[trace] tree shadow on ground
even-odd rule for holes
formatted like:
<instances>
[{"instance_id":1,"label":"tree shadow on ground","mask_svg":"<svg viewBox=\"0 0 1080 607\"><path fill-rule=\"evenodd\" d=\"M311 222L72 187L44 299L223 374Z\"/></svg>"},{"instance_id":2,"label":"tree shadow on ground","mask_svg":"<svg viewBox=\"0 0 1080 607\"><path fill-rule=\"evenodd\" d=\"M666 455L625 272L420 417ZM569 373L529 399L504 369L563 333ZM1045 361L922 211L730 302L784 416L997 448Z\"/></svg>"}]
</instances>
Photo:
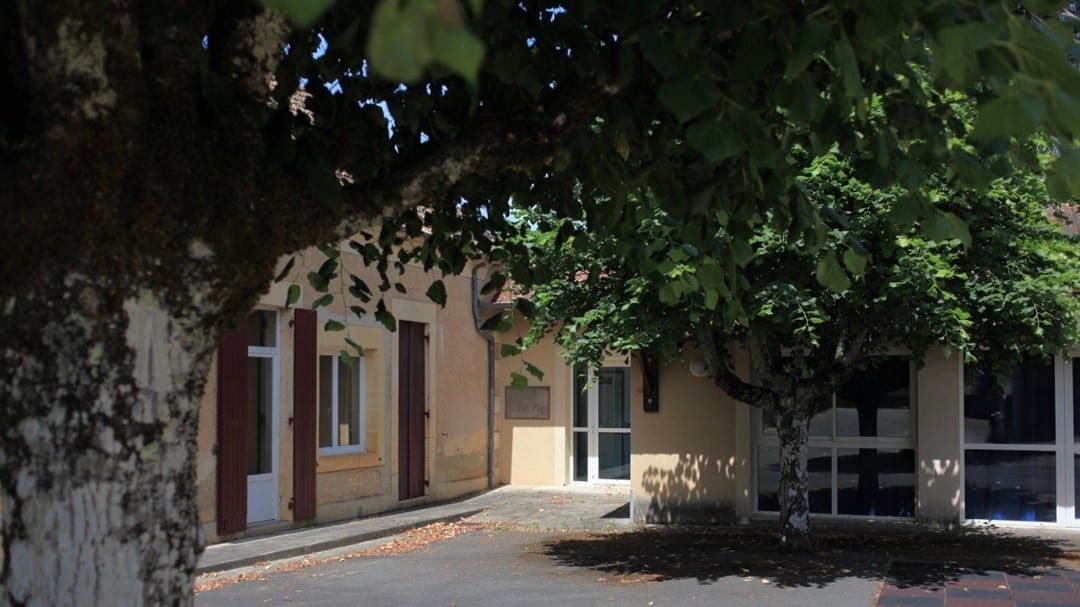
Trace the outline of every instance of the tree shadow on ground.
<instances>
[{"instance_id":1,"label":"tree shadow on ground","mask_svg":"<svg viewBox=\"0 0 1080 607\"><path fill-rule=\"evenodd\" d=\"M781 587L824 587L843 578L887 579L895 586L936 588L961 577L1001 572L1013 575L1036 575L1052 569L1077 566L1079 556L1059 540L968 528L956 530L930 530L911 525L851 525L841 529L816 529L814 554L791 554L778 545L774 528L765 524L734 528L666 528L611 534L579 534L544 543L541 553L561 565L589 569L640 581L695 579L706 585L727 577L760 578Z\"/></svg>"}]
</instances>

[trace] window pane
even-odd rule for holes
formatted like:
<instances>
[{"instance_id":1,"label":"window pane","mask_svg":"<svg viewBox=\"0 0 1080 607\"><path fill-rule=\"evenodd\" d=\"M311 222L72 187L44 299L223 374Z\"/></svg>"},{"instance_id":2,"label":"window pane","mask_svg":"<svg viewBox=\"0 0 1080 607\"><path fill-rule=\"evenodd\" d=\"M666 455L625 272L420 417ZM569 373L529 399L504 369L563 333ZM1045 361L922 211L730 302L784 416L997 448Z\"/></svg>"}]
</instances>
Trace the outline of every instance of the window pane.
<instances>
[{"instance_id":1,"label":"window pane","mask_svg":"<svg viewBox=\"0 0 1080 607\"><path fill-rule=\"evenodd\" d=\"M977 366L970 366L965 369L965 440L969 443L1053 443L1055 439L1054 374L1051 364L1037 362L1028 362L1016 366L1010 376L1005 378L1004 386L990 373Z\"/></svg>"},{"instance_id":2,"label":"window pane","mask_svg":"<svg viewBox=\"0 0 1080 607\"><path fill-rule=\"evenodd\" d=\"M630 433L602 433L598 434L599 464L599 478L603 479L624 480L630 480Z\"/></svg>"},{"instance_id":3,"label":"window pane","mask_svg":"<svg viewBox=\"0 0 1080 607\"><path fill-rule=\"evenodd\" d=\"M599 382L599 428L630 428L629 393L629 377L628 368L605 368L601 370Z\"/></svg>"},{"instance_id":4,"label":"window pane","mask_svg":"<svg viewBox=\"0 0 1080 607\"><path fill-rule=\"evenodd\" d=\"M966 515L969 519L1032 521L1052 522L1056 520L1056 478L1055 458L1053 453L978 450L965 450L965 479Z\"/></svg>"},{"instance_id":5,"label":"window pane","mask_svg":"<svg viewBox=\"0 0 1080 607\"><path fill-rule=\"evenodd\" d=\"M574 427L579 427L583 428L588 427L588 376L586 367L579 367L575 369L574 383L573 418Z\"/></svg>"},{"instance_id":6,"label":"window pane","mask_svg":"<svg viewBox=\"0 0 1080 607\"><path fill-rule=\"evenodd\" d=\"M333 433L331 429L332 424L331 407L333 396L332 388L333 382L333 356L319 356L319 424L318 441L319 447L333 447Z\"/></svg>"},{"instance_id":7,"label":"window pane","mask_svg":"<svg viewBox=\"0 0 1080 607\"><path fill-rule=\"evenodd\" d=\"M338 374L339 382L337 445L342 446L360 444L360 392L359 371L362 360L354 360L354 367L350 367L342 360L338 358Z\"/></svg>"},{"instance_id":8,"label":"window pane","mask_svg":"<svg viewBox=\"0 0 1080 607\"><path fill-rule=\"evenodd\" d=\"M838 513L855 515L909 517L914 516L915 490L915 471L914 450L906 449L837 449L838 497Z\"/></svg>"},{"instance_id":9,"label":"window pane","mask_svg":"<svg viewBox=\"0 0 1080 607\"><path fill-rule=\"evenodd\" d=\"M1076 499L1075 504L1080 504L1080 456L1074 455L1074 490ZM1080 519L1080 510L1076 510L1075 518Z\"/></svg>"},{"instance_id":10,"label":"window pane","mask_svg":"<svg viewBox=\"0 0 1080 607\"><path fill-rule=\"evenodd\" d=\"M271 452L272 432L273 365L272 359L248 357L248 369L247 444L247 474L252 475L272 472Z\"/></svg>"},{"instance_id":11,"label":"window pane","mask_svg":"<svg viewBox=\"0 0 1080 607\"><path fill-rule=\"evenodd\" d=\"M867 369L859 372L837 392L836 429L838 436L887 437L906 437L910 435L910 362L904 357L884 357Z\"/></svg>"},{"instance_id":12,"label":"window pane","mask_svg":"<svg viewBox=\"0 0 1080 607\"><path fill-rule=\"evenodd\" d=\"M831 449L811 448L808 453L808 482L810 509L812 513L831 514ZM780 472L779 468L780 450L778 446L763 446L758 448L758 511L779 511L779 503L778 496Z\"/></svg>"},{"instance_id":13,"label":"window pane","mask_svg":"<svg viewBox=\"0 0 1080 607\"><path fill-rule=\"evenodd\" d=\"M832 514L832 464L831 449L825 448L810 448L808 454L808 480L810 511L814 513Z\"/></svg>"},{"instance_id":14,"label":"window pane","mask_svg":"<svg viewBox=\"0 0 1080 607\"><path fill-rule=\"evenodd\" d=\"M249 339L248 345L259 347L276 347L276 321L277 315L275 311L261 310L255 310L249 317L248 325Z\"/></svg>"},{"instance_id":15,"label":"window pane","mask_svg":"<svg viewBox=\"0 0 1080 607\"><path fill-rule=\"evenodd\" d=\"M583 482L588 480L588 432L573 432L574 442L574 480Z\"/></svg>"},{"instance_id":16,"label":"window pane","mask_svg":"<svg viewBox=\"0 0 1080 607\"><path fill-rule=\"evenodd\" d=\"M832 437L833 433L833 409L829 409L818 413L811 417L808 428L810 436L821 437Z\"/></svg>"}]
</instances>

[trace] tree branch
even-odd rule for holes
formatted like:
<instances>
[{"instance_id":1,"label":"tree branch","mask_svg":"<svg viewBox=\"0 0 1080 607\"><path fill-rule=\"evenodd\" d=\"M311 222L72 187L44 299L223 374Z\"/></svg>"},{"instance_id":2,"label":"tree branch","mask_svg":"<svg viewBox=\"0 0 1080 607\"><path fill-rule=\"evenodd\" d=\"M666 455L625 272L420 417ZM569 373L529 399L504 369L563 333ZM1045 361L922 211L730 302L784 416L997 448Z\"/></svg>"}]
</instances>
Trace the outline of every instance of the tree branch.
<instances>
[{"instance_id":1,"label":"tree branch","mask_svg":"<svg viewBox=\"0 0 1080 607\"><path fill-rule=\"evenodd\" d=\"M730 369L720 354L720 349L723 345L717 343L710 326L701 326L698 331L699 342L709 368L712 372L715 385L733 398L748 405L766 409L775 399L775 394L771 391L760 386L756 386L742 379Z\"/></svg>"}]
</instances>

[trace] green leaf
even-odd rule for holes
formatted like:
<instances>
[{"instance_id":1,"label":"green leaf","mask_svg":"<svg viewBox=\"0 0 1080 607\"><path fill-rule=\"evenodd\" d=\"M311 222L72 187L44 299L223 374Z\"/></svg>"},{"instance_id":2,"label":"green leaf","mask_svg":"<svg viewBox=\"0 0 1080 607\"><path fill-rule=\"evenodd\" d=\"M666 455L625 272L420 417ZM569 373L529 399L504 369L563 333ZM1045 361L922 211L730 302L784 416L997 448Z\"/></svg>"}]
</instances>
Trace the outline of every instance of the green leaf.
<instances>
[{"instance_id":1,"label":"green leaf","mask_svg":"<svg viewBox=\"0 0 1080 607\"><path fill-rule=\"evenodd\" d=\"M357 357L364 357L365 353L362 345L357 342L349 337L345 336L345 341L353 350Z\"/></svg>"},{"instance_id":2,"label":"green leaf","mask_svg":"<svg viewBox=\"0 0 1080 607\"><path fill-rule=\"evenodd\" d=\"M535 303L524 297L518 297L515 301L515 307L526 319L535 319L538 313L538 309Z\"/></svg>"},{"instance_id":3,"label":"green leaf","mask_svg":"<svg viewBox=\"0 0 1080 607\"><path fill-rule=\"evenodd\" d=\"M803 72L817 54L826 48L831 30L831 23L816 20L808 20L803 23L797 37L785 71L784 78L789 81L793 80Z\"/></svg>"},{"instance_id":4,"label":"green leaf","mask_svg":"<svg viewBox=\"0 0 1080 607\"><path fill-rule=\"evenodd\" d=\"M740 136L730 123L721 123L711 120L706 120L692 125L687 129L686 136L689 143L713 162L719 163L741 152L744 147Z\"/></svg>"},{"instance_id":5,"label":"green leaf","mask_svg":"<svg viewBox=\"0 0 1080 607\"><path fill-rule=\"evenodd\" d=\"M697 75L692 76L683 76L665 82L657 93L661 101L678 119L682 123L687 122L715 106L721 95L719 90L713 82Z\"/></svg>"},{"instance_id":6,"label":"green leaf","mask_svg":"<svg viewBox=\"0 0 1080 607\"><path fill-rule=\"evenodd\" d=\"M511 388L522 391L526 390L528 387L528 381L527 377L521 374L516 372L511 372Z\"/></svg>"},{"instance_id":7,"label":"green leaf","mask_svg":"<svg viewBox=\"0 0 1080 607\"><path fill-rule=\"evenodd\" d=\"M431 49L435 59L471 84L475 85L484 55L484 45L473 33L463 26L447 26L440 23L433 26L431 38Z\"/></svg>"},{"instance_id":8,"label":"green leaf","mask_svg":"<svg viewBox=\"0 0 1080 607\"><path fill-rule=\"evenodd\" d=\"M850 280L840 264L834 251L829 251L825 255L817 264L816 277L819 283L831 290L838 293L843 292L850 288L851 284Z\"/></svg>"},{"instance_id":9,"label":"green leaf","mask_svg":"<svg viewBox=\"0 0 1080 607\"><path fill-rule=\"evenodd\" d=\"M336 320L327 320L324 324L324 331L329 332L343 331L346 328L344 324Z\"/></svg>"},{"instance_id":10,"label":"green leaf","mask_svg":"<svg viewBox=\"0 0 1080 607\"><path fill-rule=\"evenodd\" d=\"M260 0L266 8L277 10L286 15L298 27L305 28L311 25L329 8L334 4L336 0Z\"/></svg>"},{"instance_id":11,"label":"green leaf","mask_svg":"<svg viewBox=\"0 0 1080 607\"><path fill-rule=\"evenodd\" d=\"M315 272L309 272L307 275L308 282L316 291L324 293L328 291L329 283L327 278Z\"/></svg>"},{"instance_id":12,"label":"green leaf","mask_svg":"<svg viewBox=\"0 0 1080 607\"><path fill-rule=\"evenodd\" d=\"M396 332L397 325L395 317L386 309L384 301L380 300L378 303L374 316L377 321L383 324L386 329L391 332Z\"/></svg>"},{"instance_id":13,"label":"green leaf","mask_svg":"<svg viewBox=\"0 0 1080 607\"><path fill-rule=\"evenodd\" d=\"M953 213L942 211L937 211L922 224L922 231L928 239L939 242L958 240L966 246L970 246L972 238L966 222Z\"/></svg>"},{"instance_id":14,"label":"green leaf","mask_svg":"<svg viewBox=\"0 0 1080 607\"><path fill-rule=\"evenodd\" d=\"M291 306L299 300L301 293L301 289L299 285L293 284L288 288L285 306L287 308Z\"/></svg>"},{"instance_id":15,"label":"green leaf","mask_svg":"<svg viewBox=\"0 0 1080 607\"><path fill-rule=\"evenodd\" d=\"M544 377L544 373L536 366L526 361L525 360L524 365L529 374L530 374L537 378L537 380L542 381Z\"/></svg>"},{"instance_id":16,"label":"green leaf","mask_svg":"<svg viewBox=\"0 0 1080 607\"><path fill-rule=\"evenodd\" d=\"M500 345L500 358L506 358L511 357L519 355L522 351L520 347L514 344L507 344L505 343Z\"/></svg>"},{"instance_id":17,"label":"green leaf","mask_svg":"<svg viewBox=\"0 0 1080 607\"><path fill-rule=\"evenodd\" d=\"M356 360L352 354L344 349L339 350L339 358L351 369L355 369Z\"/></svg>"},{"instance_id":18,"label":"green leaf","mask_svg":"<svg viewBox=\"0 0 1080 607\"><path fill-rule=\"evenodd\" d=\"M411 83L418 81L423 75L423 70L432 57L426 16L419 10L415 8L415 2L403 9L397 0L381 0L375 10L372 19L367 49L367 54L372 70L390 80L398 80Z\"/></svg>"},{"instance_id":19,"label":"green leaf","mask_svg":"<svg viewBox=\"0 0 1080 607\"><path fill-rule=\"evenodd\" d=\"M844 265L852 275L858 276L863 274L869 257L863 252L858 251L854 248L850 247L843 253L843 261Z\"/></svg>"},{"instance_id":20,"label":"green leaf","mask_svg":"<svg viewBox=\"0 0 1080 607\"><path fill-rule=\"evenodd\" d=\"M426 294L429 299L440 306L446 306L447 294L445 286L442 280L435 280L426 291Z\"/></svg>"},{"instance_id":21,"label":"green leaf","mask_svg":"<svg viewBox=\"0 0 1080 607\"><path fill-rule=\"evenodd\" d=\"M277 275L274 279L274 283L280 282L287 276L292 269L295 264L296 258L295 256L292 256L284 267Z\"/></svg>"},{"instance_id":22,"label":"green leaf","mask_svg":"<svg viewBox=\"0 0 1080 607\"><path fill-rule=\"evenodd\" d=\"M317 309L320 307L327 306L333 302L334 298L333 294L328 293L323 295L317 299L312 303L312 309Z\"/></svg>"},{"instance_id":23,"label":"green leaf","mask_svg":"<svg viewBox=\"0 0 1080 607\"><path fill-rule=\"evenodd\" d=\"M985 141L1013 137L1021 138L1030 134L1046 119L1046 105L1040 100L1027 95L1009 94L991 100L980 105L971 136L974 141Z\"/></svg>"},{"instance_id":24,"label":"green leaf","mask_svg":"<svg viewBox=\"0 0 1080 607\"><path fill-rule=\"evenodd\" d=\"M366 313L366 309L356 305L352 305L354 306L349 306L349 310L355 315L359 318L363 317Z\"/></svg>"},{"instance_id":25,"label":"green leaf","mask_svg":"<svg viewBox=\"0 0 1080 607\"><path fill-rule=\"evenodd\" d=\"M480 326L480 331L493 331L497 329L501 323L504 317L504 313L499 312L484 321Z\"/></svg>"}]
</instances>

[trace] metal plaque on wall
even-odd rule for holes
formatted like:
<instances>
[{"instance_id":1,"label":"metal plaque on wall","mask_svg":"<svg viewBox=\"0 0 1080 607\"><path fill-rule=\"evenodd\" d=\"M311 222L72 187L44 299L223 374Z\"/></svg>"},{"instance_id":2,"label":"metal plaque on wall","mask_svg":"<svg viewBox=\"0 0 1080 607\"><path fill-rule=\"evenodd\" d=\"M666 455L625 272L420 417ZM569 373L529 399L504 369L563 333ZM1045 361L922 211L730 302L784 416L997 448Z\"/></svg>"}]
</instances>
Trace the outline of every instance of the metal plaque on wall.
<instances>
[{"instance_id":1,"label":"metal plaque on wall","mask_svg":"<svg viewBox=\"0 0 1080 607\"><path fill-rule=\"evenodd\" d=\"M510 419L550 419L550 394L549 387L531 387L522 390L507 386L505 393L505 418Z\"/></svg>"}]
</instances>

